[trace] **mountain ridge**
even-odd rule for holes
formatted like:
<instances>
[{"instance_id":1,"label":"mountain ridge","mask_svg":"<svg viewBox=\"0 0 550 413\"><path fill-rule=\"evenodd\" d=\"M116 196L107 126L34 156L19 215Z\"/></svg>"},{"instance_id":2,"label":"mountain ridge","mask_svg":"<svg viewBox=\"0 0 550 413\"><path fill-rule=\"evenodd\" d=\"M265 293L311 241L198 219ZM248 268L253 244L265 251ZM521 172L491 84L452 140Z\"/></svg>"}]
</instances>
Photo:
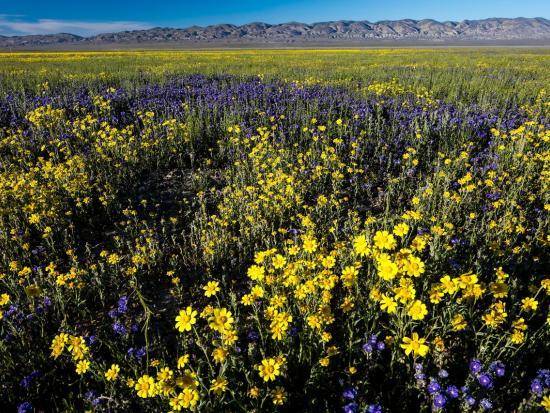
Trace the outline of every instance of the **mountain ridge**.
<instances>
[{"instance_id":1,"label":"mountain ridge","mask_svg":"<svg viewBox=\"0 0 550 413\"><path fill-rule=\"evenodd\" d=\"M319 42L326 41L356 42L377 40L436 41L444 42L463 41L495 41L548 40L550 46L550 20L541 17L531 18L493 18L477 20L447 21L440 22L433 19L419 19L383 20L374 23L366 20L343 20L312 23L291 22L278 24L255 22L239 25L225 23L206 26L192 26L185 28L155 27L148 29L104 33L87 37L66 33L44 35L0 36L0 47L5 48L28 46L37 46L66 44L73 45L97 45L143 43L196 43L196 44L222 41L232 43L244 42L269 43Z\"/></svg>"}]
</instances>

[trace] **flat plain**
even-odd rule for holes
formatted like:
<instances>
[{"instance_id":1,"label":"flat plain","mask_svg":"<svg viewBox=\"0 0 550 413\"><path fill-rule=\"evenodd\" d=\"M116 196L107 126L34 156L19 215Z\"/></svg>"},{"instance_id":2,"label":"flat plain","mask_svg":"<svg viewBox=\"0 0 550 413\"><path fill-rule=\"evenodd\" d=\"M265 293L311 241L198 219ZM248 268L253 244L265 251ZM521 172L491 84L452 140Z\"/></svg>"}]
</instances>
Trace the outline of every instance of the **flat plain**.
<instances>
[{"instance_id":1,"label":"flat plain","mask_svg":"<svg viewBox=\"0 0 550 413\"><path fill-rule=\"evenodd\" d=\"M0 404L8 411L78 411L323 412L500 411L528 412L550 410L550 218L550 50L546 48L456 48L219 50L145 50L0 53Z\"/></svg>"}]
</instances>

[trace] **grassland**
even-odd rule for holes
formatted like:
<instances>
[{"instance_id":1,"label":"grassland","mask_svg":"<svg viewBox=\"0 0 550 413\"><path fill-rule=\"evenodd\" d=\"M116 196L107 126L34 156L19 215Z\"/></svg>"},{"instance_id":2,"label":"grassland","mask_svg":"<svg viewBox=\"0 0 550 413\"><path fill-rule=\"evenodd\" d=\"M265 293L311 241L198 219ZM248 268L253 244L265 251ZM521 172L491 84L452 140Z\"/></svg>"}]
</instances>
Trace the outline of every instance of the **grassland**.
<instances>
[{"instance_id":1,"label":"grassland","mask_svg":"<svg viewBox=\"0 0 550 413\"><path fill-rule=\"evenodd\" d=\"M549 49L453 49L153 51L0 54L0 407L7 411L284 412L549 411L550 407L550 188Z\"/></svg>"},{"instance_id":2,"label":"grassland","mask_svg":"<svg viewBox=\"0 0 550 413\"><path fill-rule=\"evenodd\" d=\"M548 86L550 59L550 50L521 48L470 49L453 48L449 49L431 49L281 50L191 51L153 51L53 53L0 53L1 88L5 90L29 87L47 81L51 84L66 84L83 83L92 85L111 83L132 88L137 87L146 82L162 82L174 76L199 73L207 75L228 74L238 76L256 76L342 85L360 83L364 85L398 79L401 83L417 87L426 87L438 97L460 102L474 100L480 105L509 101L523 103L537 94L539 90Z\"/></svg>"}]
</instances>

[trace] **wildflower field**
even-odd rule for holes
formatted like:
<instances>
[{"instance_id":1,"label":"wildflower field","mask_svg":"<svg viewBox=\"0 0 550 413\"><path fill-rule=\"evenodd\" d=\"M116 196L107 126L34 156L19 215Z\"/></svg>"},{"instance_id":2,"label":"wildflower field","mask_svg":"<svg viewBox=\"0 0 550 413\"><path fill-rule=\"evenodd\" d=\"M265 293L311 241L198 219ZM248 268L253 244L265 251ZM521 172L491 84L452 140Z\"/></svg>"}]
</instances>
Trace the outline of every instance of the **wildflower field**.
<instances>
[{"instance_id":1,"label":"wildflower field","mask_svg":"<svg viewBox=\"0 0 550 413\"><path fill-rule=\"evenodd\" d=\"M550 89L550 49L459 49L116 52L0 54L0 411L4 412L426 412L550 412Z\"/></svg>"}]
</instances>

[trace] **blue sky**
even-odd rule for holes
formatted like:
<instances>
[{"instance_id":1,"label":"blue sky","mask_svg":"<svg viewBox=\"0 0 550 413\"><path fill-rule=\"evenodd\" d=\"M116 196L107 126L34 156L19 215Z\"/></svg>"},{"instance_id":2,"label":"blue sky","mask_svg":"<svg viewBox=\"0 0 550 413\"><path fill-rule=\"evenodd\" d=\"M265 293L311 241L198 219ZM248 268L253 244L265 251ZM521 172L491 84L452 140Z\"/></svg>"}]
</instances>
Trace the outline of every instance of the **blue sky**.
<instances>
[{"instance_id":1,"label":"blue sky","mask_svg":"<svg viewBox=\"0 0 550 413\"><path fill-rule=\"evenodd\" d=\"M89 35L104 32L148 28L157 26L168 27L182 27L223 23L242 24L255 21L274 23L297 21L308 23L332 20L365 20L372 21L402 19L402 18L448 20L478 19L493 17L544 17L550 19L550 0L349 0L263 0L257 1L171 0L86 0L82 1L74 0L2 0L0 7L0 35L39 34L66 32L83 35Z\"/></svg>"}]
</instances>

